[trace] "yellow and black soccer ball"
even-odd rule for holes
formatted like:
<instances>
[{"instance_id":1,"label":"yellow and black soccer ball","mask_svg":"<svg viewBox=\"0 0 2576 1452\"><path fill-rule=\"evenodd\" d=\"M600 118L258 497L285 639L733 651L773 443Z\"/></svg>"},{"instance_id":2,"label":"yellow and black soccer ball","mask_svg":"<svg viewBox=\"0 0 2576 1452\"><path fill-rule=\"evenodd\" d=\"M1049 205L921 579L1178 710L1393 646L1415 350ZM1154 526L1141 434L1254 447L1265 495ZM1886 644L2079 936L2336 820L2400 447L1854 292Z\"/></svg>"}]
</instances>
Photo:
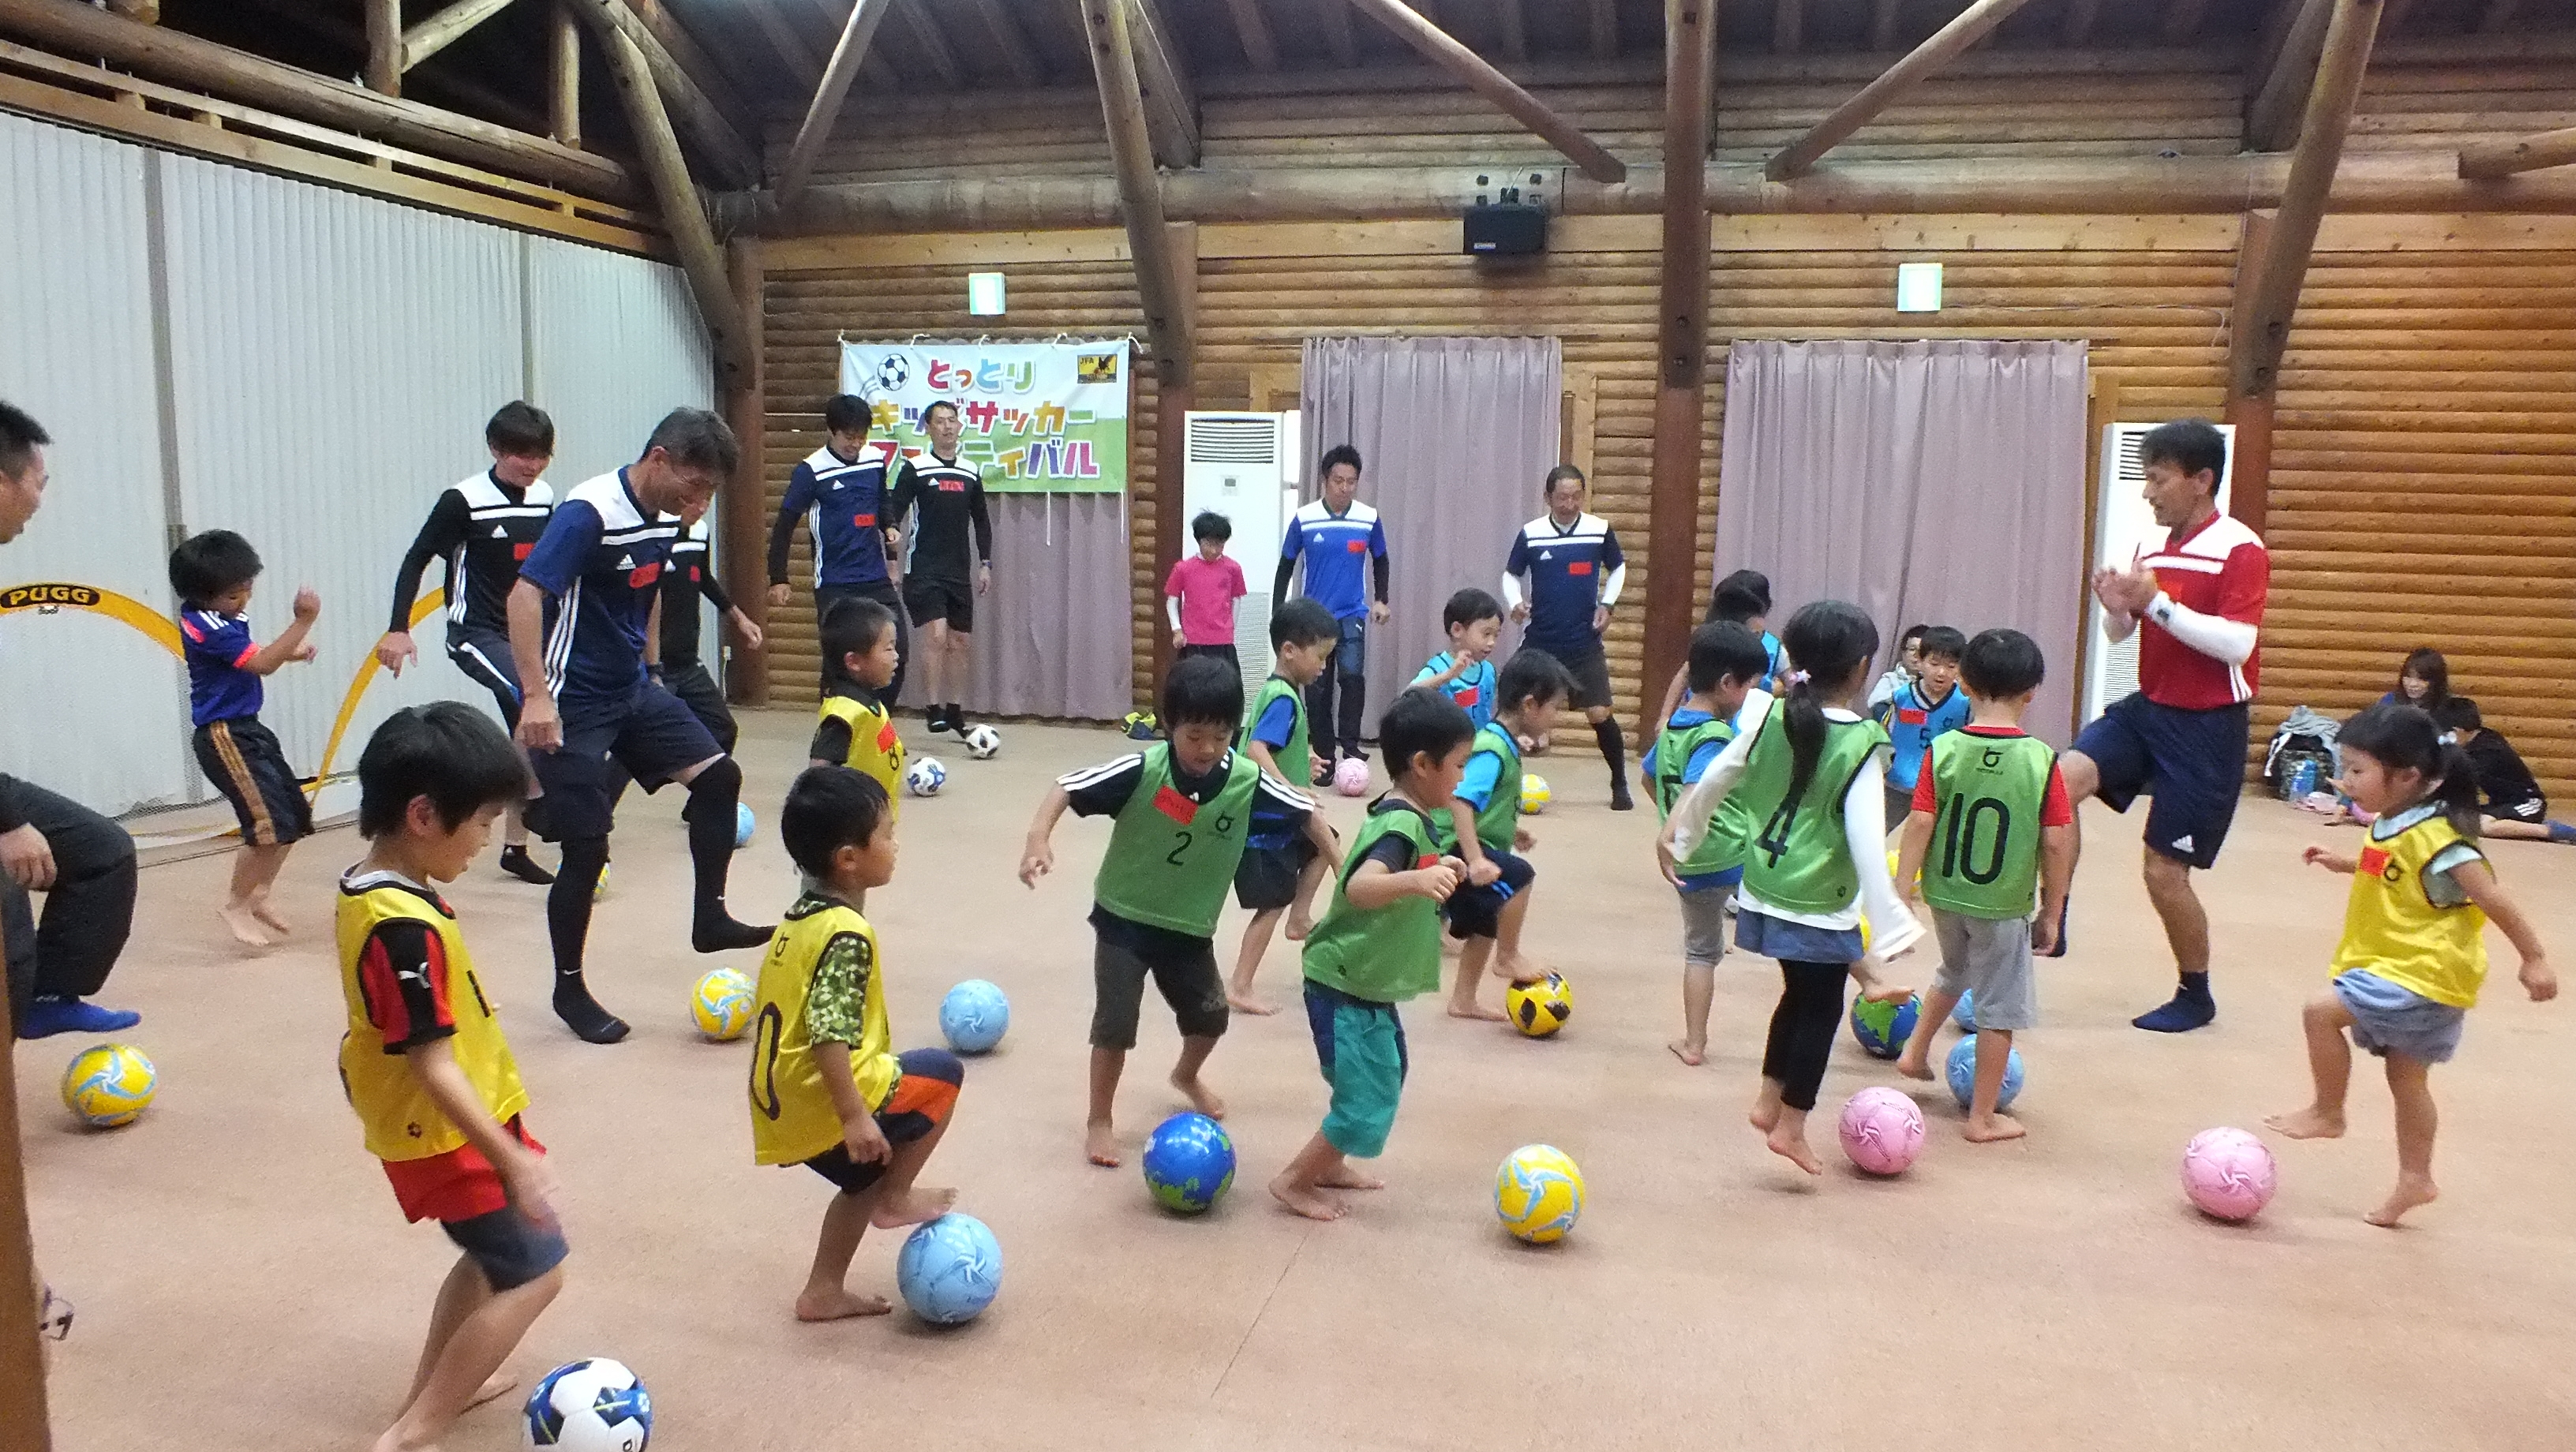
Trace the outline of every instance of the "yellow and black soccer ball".
<instances>
[{"instance_id":1,"label":"yellow and black soccer ball","mask_svg":"<svg viewBox=\"0 0 2576 1452\"><path fill-rule=\"evenodd\" d=\"M1572 1013L1571 989L1561 975L1551 972L1546 977L1529 983L1516 983L1507 988L1506 1011L1513 1025L1525 1036L1542 1038L1554 1035L1565 1025Z\"/></svg>"}]
</instances>

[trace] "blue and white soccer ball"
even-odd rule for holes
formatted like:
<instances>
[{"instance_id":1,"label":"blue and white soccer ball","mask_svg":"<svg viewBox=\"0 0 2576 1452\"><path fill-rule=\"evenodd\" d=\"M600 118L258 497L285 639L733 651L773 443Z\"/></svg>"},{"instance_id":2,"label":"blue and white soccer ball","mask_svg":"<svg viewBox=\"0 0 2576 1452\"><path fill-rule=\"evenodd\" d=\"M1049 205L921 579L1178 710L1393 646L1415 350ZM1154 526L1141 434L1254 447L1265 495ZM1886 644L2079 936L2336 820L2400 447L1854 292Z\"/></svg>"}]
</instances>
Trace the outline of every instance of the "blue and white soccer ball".
<instances>
[{"instance_id":1,"label":"blue and white soccer ball","mask_svg":"<svg viewBox=\"0 0 2576 1452\"><path fill-rule=\"evenodd\" d=\"M525 1406L527 1449L564 1449L568 1452L645 1452L652 1429L652 1409L646 1389L628 1368L614 1360L594 1357L560 1366L540 1380Z\"/></svg>"},{"instance_id":2,"label":"blue and white soccer ball","mask_svg":"<svg viewBox=\"0 0 2576 1452\"><path fill-rule=\"evenodd\" d=\"M915 760L908 768L904 779L907 792L912 796L925 797L936 795L945 784L947 774L943 764L934 757L925 756Z\"/></svg>"},{"instance_id":3,"label":"blue and white soccer ball","mask_svg":"<svg viewBox=\"0 0 2576 1452\"><path fill-rule=\"evenodd\" d=\"M945 995L938 1014L941 1030L952 1050L962 1054L983 1054L996 1047L1008 1029L1010 1014L1007 998L998 986L983 979L961 981Z\"/></svg>"},{"instance_id":4,"label":"blue and white soccer ball","mask_svg":"<svg viewBox=\"0 0 2576 1452\"><path fill-rule=\"evenodd\" d=\"M938 1324L959 1324L981 1315L998 1293L1004 1262L996 1239L983 1222L971 1216L952 1212L920 1225L908 1236L897 1257L898 1290L909 1308L923 1320Z\"/></svg>"},{"instance_id":5,"label":"blue and white soccer ball","mask_svg":"<svg viewBox=\"0 0 2576 1452\"><path fill-rule=\"evenodd\" d=\"M1950 1016L1950 1021L1953 1026L1972 1034L1976 1031L1973 990L1962 992Z\"/></svg>"},{"instance_id":6,"label":"blue and white soccer ball","mask_svg":"<svg viewBox=\"0 0 2576 1452\"><path fill-rule=\"evenodd\" d=\"M880 359L874 371L876 381L883 392L890 393L899 392L909 380L909 364L903 353L888 353Z\"/></svg>"},{"instance_id":7,"label":"blue and white soccer ball","mask_svg":"<svg viewBox=\"0 0 2576 1452\"><path fill-rule=\"evenodd\" d=\"M739 850L750 846L756 834L756 818L752 809L746 804L737 803L737 828L734 846Z\"/></svg>"},{"instance_id":8,"label":"blue and white soccer ball","mask_svg":"<svg viewBox=\"0 0 2576 1452\"><path fill-rule=\"evenodd\" d=\"M1956 1043L1946 1059L1946 1079L1957 1103L1963 1109L1971 1106L1977 1059L1977 1039L1973 1035ZM2022 1089L2024 1082L2024 1063L2017 1048L2010 1051L1996 1106L1998 1111L2008 1109Z\"/></svg>"}]
</instances>

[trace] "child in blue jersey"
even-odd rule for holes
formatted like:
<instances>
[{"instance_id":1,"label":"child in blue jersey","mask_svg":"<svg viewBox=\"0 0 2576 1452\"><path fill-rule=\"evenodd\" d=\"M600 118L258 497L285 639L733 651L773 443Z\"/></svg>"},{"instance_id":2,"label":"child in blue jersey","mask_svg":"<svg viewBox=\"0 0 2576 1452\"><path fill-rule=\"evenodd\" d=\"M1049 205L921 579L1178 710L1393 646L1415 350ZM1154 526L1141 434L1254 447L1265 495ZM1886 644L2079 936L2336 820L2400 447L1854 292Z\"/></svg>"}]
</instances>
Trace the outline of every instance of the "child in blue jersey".
<instances>
[{"instance_id":1,"label":"child in blue jersey","mask_svg":"<svg viewBox=\"0 0 2576 1452\"><path fill-rule=\"evenodd\" d=\"M1433 816L1435 842L1464 863L1467 875L1447 904L1448 934L1463 945L1448 1012L1454 1017L1502 1021L1506 1014L1479 1004L1476 994L1488 967L1511 983L1532 983L1546 976L1547 969L1521 952L1520 942L1535 879L1535 867L1522 855L1536 844L1519 820L1523 775L1518 740L1554 718L1572 691L1573 681L1552 655L1533 647L1523 647L1508 661L1499 678L1500 705L1495 720L1475 732L1462 777L1443 812Z\"/></svg>"},{"instance_id":2,"label":"child in blue jersey","mask_svg":"<svg viewBox=\"0 0 2576 1452\"><path fill-rule=\"evenodd\" d=\"M1721 621L1701 625L1692 636L1687 666L1690 694L1667 721L1649 760L1649 794L1662 814L1685 789L1700 780L1736 732L1733 722L1747 695L1767 671L1768 659L1758 636L1737 623ZM1677 864L1676 886L1682 905L1685 1033L1667 1047L1688 1066L1704 1063L1715 970L1724 955L1728 907L1740 880L1753 826L1740 806L1722 806L1694 861Z\"/></svg>"},{"instance_id":3,"label":"child in blue jersey","mask_svg":"<svg viewBox=\"0 0 2576 1452\"><path fill-rule=\"evenodd\" d=\"M1276 1010L1252 994L1252 983L1283 911L1290 942L1303 942L1312 927L1308 906L1325 873L1339 862L1338 842L1321 814L1308 809L1301 822L1272 808L1273 796L1256 795L1247 840L1233 880L1238 905L1252 912L1226 992L1230 1008L1265 1017ZM1321 764L1311 748L1304 692L1327 668L1339 640L1339 627L1328 610L1303 597L1285 602L1273 613L1269 628L1275 667L1238 739L1238 748L1299 800L1310 800L1301 786Z\"/></svg>"},{"instance_id":4,"label":"child in blue jersey","mask_svg":"<svg viewBox=\"0 0 2576 1452\"><path fill-rule=\"evenodd\" d=\"M1767 576L1757 571L1741 568L1716 582L1704 623L1728 622L1738 624L1757 636L1765 655L1765 670L1755 688L1767 693L1778 693L1790 662L1779 638L1766 629L1766 619L1772 608L1772 592ZM1687 692L1687 665L1675 671L1663 700L1658 720L1667 719L1678 709Z\"/></svg>"},{"instance_id":5,"label":"child in blue jersey","mask_svg":"<svg viewBox=\"0 0 2576 1452\"><path fill-rule=\"evenodd\" d=\"M259 948L292 931L268 900L292 843L314 831L309 803L276 737L257 717L264 702L264 678L290 662L310 662L317 652L306 640L319 611L319 596L309 587L298 588L292 625L263 647L254 641L246 613L262 564L252 544L232 530L210 530L187 539L172 552L168 566L190 680L194 752L203 772L234 807L242 841L234 860L228 897L218 914L239 943Z\"/></svg>"},{"instance_id":6,"label":"child in blue jersey","mask_svg":"<svg viewBox=\"0 0 2576 1452\"><path fill-rule=\"evenodd\" d=\"M1912 682L1895 690L1877 716L1890 738L1892 755L1885 784L1886 819L1892 827L1903 825L1912 809L1917 776L1933 738L1968 725L1973 709L1967 694L1958 688L1961 662L1968 643L1961 632L1949 626L1931 626L1923 630L1917 652L1918 670Z\"/></svg>"},{"instance_id":7,"label":"child in blue jersey","mask_svg":"<svg viewBox=\"0 0 2576 1452\"><path fill-rule=\"evenodd\" d=\"M1872 687L1867 700L1867 713L1876 718L1881 715L1898 690L1913 683L1918 678L1921 668L1920 646L1924 635L1931 627L1925 624L1917 624L1909 627L1900 638L1897 660Z\"/></svg>"},{"instance_id":8,"label":"child in blue jersey","mask_svg":"<svg viewBox=\"0 0 2576 1452\"><path fill-rule=\"evenodd\" d=\"M1450 647L1431 657L1409 684L1434 688L1468 713L1471 724L1480 728L1493 721L1497 708L1497 677L1490 658L1499 643L1504 614L1501 602L1489 592L1472 587L1456 591L1444 607L1443 618Z\"/></svg>"}]
</instances>

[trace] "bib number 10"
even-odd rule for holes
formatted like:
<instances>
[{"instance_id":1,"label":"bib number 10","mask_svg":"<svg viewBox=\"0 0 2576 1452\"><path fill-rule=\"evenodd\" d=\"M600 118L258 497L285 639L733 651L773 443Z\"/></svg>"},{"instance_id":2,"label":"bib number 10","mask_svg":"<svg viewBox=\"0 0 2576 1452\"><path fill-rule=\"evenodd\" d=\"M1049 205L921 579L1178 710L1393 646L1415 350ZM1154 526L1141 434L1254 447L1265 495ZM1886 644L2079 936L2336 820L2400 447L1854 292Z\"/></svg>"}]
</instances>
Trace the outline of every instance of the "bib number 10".
<instances>
[{"instance_id":1,"label":"bib number 10","mask_svg":"<svg viewBox=\"0 0 2576 1452\"><path fill-rule=\"evenodd\" d=\"M1938 874L1982 886L1996 881L2003 869L2012 822L2009 806L1998 798L1953 796L1935 833L1939 854Z\"/></svg>"}]
</instances>

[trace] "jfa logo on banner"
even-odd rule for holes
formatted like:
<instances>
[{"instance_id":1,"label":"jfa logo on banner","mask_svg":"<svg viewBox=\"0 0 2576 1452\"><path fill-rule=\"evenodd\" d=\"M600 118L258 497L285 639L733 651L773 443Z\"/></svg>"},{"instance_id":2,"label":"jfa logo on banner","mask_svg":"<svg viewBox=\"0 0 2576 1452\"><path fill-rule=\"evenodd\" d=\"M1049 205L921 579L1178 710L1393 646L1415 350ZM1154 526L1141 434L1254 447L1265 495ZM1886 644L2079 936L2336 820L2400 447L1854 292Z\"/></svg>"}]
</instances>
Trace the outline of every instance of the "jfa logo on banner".
<instances>
[{"instance_id":1,"label":"jfa logo on banner","mask_svg":"<svg viewBox=\"0 0 2576 1452\"><path fill-rule=\"evenodd\" d=\"M921 425L933 404L955 406L959 431L957 455L982 469L986 488L995 492L1124 492L1128 471L1128 339L1074 343L843 343L841 374L842 390L868 397L877 434L912 458L930 445Z\"/></svg>"}]
</instances>

